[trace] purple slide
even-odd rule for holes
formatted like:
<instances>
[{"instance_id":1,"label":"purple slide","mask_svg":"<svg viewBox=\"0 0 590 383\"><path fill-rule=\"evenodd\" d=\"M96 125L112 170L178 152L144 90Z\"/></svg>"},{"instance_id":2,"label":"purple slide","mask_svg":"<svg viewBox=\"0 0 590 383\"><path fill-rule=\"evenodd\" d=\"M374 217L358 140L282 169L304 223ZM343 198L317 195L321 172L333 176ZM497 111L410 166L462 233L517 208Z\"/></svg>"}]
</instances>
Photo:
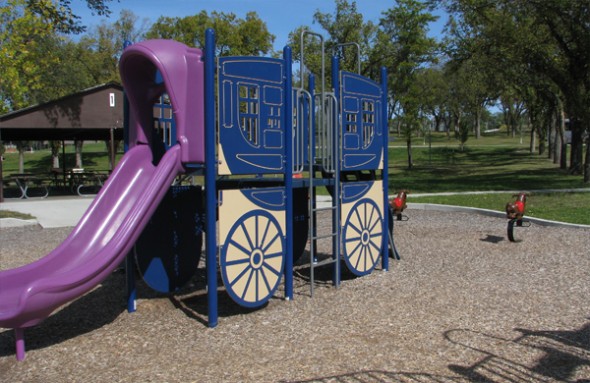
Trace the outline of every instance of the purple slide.
<instances>
[{"instance_id":1,"label":"purple slide","mask_svg":"<svg viewBox=\"0 0 590 383\"><path fill-rule=\"evenodd\" d=\"M152 163L152 153L149 145L137 145L127 152L79 222L64 242L46 256L33 263L17 268L0 272L0 327L15 329L17 359L22 360L25 354L24 339L24 328L36 325L47 317L57 308L89 291L104 280L123 261L169 188L175 176L183 171L180 145L176 145L167 151L157 166Z\"/></svg>"}]
</instances>

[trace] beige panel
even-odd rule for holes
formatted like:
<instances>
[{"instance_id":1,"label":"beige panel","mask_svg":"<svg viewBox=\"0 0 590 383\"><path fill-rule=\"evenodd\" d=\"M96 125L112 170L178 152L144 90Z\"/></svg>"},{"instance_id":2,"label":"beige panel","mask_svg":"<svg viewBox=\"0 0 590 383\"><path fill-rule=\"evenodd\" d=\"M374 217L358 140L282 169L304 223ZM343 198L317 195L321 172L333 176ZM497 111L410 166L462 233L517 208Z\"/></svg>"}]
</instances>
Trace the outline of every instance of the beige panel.
<instances>
[{"instance_id":1,"label":"beige panel","mask_svg":"<svg viewBox=\"0 0 590 383\"><path fill-rule=\"evenodd\" d=\"M281 277L262 267L270 267L276 271L281 269L282 255L281 239L275 225L268 226L268 230L265 234L269 221L268 217L256 215L242 221L242 217L250 211L261 209L242 194L241 190L221 190L220 194L219 221L218 220L220 250L227 241L230 231L237 221L241 221L243 225L237 228L232 235L232 240L241 246L242 248L230 243L227 250L226 260L230 262L241 261L237 264L226 267L225 271L233 292L247 302L256 302L257 298L268 295L269 291L262 275L264 273L272 289ZM262 245L263 241L267 247L265 254L272 255L278 252L281 256L264 258L264 262L259 258L255 256L251 248ZM285 230L285 210L281 211L268 211L277 221L284 234ZM250 270L241 275L246 269ZM258 232L256 230L258 219Z\"/></svg>"},{"instance_id":2,"label":"beige panel","mask_svg":"<svg viewBox=\"0 0 590 383\"><path fill-rule=\"evenodd\" d=\"M227 161L226 161L222 145L218 144L218 175L231 175L231 171L227 165Z\"/></svg>"},{"instance_id":3,"label":"beige panel","mask_svg":"<svg viewBox=\"0 0 590 383\"><path fill-rule=\"evenodd\" d=\"M358 241L345 242L343 237L343 242L347 254L351 255L350 262L354 265L360 257L368 257L374 260L380 256L380 252L376 249L368 246L363 250L360 249L363 241L359 232ZM374 181L370 187L367 193L363 195L360 199L368 198L375 202L378 210L383 220L387 218L384 213L382 181ZM355 213L350 217L349 222L343 221L347 219L352 209L359 199L350 202L342 204L341 215L343 220L342 225L349 223L357 227L361 227L360 219L364 218L362 212L360 218ZM383 225L375 227L370 234L376 234L380 232L382 236L386 231L384 221ZM360 271L366 271L373 264L366 264L362 259L356 268ZM349 231L349 239L352 234Z\"/></svg>"}]
</instances>

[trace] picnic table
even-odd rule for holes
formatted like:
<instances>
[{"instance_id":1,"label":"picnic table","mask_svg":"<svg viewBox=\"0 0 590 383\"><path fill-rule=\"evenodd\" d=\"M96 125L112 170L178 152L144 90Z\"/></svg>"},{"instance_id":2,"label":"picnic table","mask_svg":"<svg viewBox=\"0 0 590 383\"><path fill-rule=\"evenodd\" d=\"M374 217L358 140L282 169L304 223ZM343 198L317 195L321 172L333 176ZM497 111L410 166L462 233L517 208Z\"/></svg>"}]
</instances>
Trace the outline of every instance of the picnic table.
<instances>
[{"instance_id":1,"label":"picnic table","mask_svg":"<svg viewBox=\"0 0 590 383\"><path fill-rule=\"evenodd\" d=\"M45 182L45 178L35 174L29 173L16 173L9 176L10 180L14 181L18 188L21 193L19 198L24 199L31 197L28 193L29 192L29 188L33 185L41 188L43 194L40 197L44 198L48 196L49 192L49 188Z\"/></svg>"},{"instance_id":2,"label":"picnic table","mask_svg":"<svg viewBox=\"0 0 590 383\"><path fill-rule=\"evenodd\" d=\"M93 195L97 193L103 185L104 181L107 179L109 174L107 172L93 171L86 171L83 169L71 169L68 173L68 178L71 190L81 196Z\"/></svg>"}]
</instances>

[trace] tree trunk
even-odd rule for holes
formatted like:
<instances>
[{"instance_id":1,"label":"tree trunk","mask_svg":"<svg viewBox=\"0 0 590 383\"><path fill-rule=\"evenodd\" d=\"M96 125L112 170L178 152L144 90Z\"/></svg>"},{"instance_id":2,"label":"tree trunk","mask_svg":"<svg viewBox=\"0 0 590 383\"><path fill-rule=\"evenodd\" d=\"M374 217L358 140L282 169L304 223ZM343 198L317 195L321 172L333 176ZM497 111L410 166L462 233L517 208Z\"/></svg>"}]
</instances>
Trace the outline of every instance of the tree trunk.
<instances>
[{"instance_id":1,"label":"tree trunk","mask_svg":"<svg viewBox=\"0 0 590 383\"><path fill-rule=\"evenodd\" d=\"M59 153L61 145L61 141L50 141L51 152L52 158L52 168L56 169L60 167L59 160Z\"/></svg>"},{"instance_id":2,"label":"tree trunk","mask_svg":"<svg viewBox=\"0 0 590 383\"><path fill-rule=\"evenodd\" d=\"M19 158L19 173L24 173L24 155L25 149L24 147L20 147L18 148Z\"/></svg>"},{"instance_id":3,"label":"tree trunk","mask_svg":"<svg viewBox=\"0 0 590 383\"><path fill-rule=\"evenodd\" d=\"M541 157L544 153L545 155L546 147L546 141L545 137L539 137L538 152L538 153Z\"/></svg>"},{"instance_id":4,"label":"tree trunk","mask_svg":"<svg viewBox=\"0 0 590 383\"><path fill-rule=\"evenodd\" d=\"M554 149L553 158L553 163L556 164L560 163L560 161L562 150L562 141L563 143L561 136L558 132L555 132L554 146L553 151Z\"/></svg>"},{"instance_id":5,"label":"tree trunk","mask_svg":"<svg viewBox=\"0 0 590 383\"><path fill-rule=\"evenodd\" d=\"M586 140L586 151L584 167L584 183L590 183L590 134L588 134Z\"/></svg>"},{"instance_id":6,"label":"tree trunk","mask_svg":"<svg viewBox=\"0 0 590 383\"><path fill-rule=\"evenodd\" d=\"M536 140L535 127L533 126L531 126L530 141L530 152L532 155L535 151L536 144Z\"/></svg>"},{"instance_id":7,"label":"tree trunk","mask_svg":"<svg viewBox=\"0 0 590 383\"><path fill-rule=\"evenodd\" d=\"M558 158L561 169L567 169L567 144L565 140L565 112L560 102L559 123L558 127L559 147L559 157L556 151L556 158Z\"/></svg>"},{"instance_id":8,"label":"tree trunk","mask_svg":"<svg viewBox=\"0 0 590 383\"><path fill-rule=\"evenodd\" d=\"M479 107L477 108L476 109L476 118L475 135L475 139L479 139L481 135L481 111Z\"/></svg>"},{"instance_id":9,"label":"tree trunk","mask_svg":"<svg viewBox=\"0 0 590 383\"><path fill-rule=\"evenodd\" d=\"M583 168L583 130L581 125L581 121L573 118L570 120L572 137L571 142L570 165L569 172L572 174L582 174Z\"/></svg>"},{"instance_id":10,"label":"tree trunk","mask_svg":"<svg viewBox=\"0 0 590 383\"><path fill-rule=\"evenodd\" d=\"M82 157L82 153L83 141L81 140L77 140L74 142L75 148L75 160L76 168L83 168Z\"/></svg>"},{"instance_id":11,"label":"tree trunk","mask_svg":"<svg viewBox=\"0 0 590 383\"><path fill-rule=\"evenodd\" d=\"M549 127L548 132L547 142L548 146L548 159L553 160L555 157L555 152L556 132L555 134L556 129L555 125L556 123L555 118L551 118Z\"/></svg>"},{"instance_id":12,"label":"tree trunk","mask_svg":"<svg viewBox=\"0 0 590 383\"><path fill-rule=\"evenodd\" d=\"M408 137L407 139L407 143L408 161L408 169L410 169L410 171L413 167L412 150L412 141L411 137Z\"/></svg>"}]
</instances>

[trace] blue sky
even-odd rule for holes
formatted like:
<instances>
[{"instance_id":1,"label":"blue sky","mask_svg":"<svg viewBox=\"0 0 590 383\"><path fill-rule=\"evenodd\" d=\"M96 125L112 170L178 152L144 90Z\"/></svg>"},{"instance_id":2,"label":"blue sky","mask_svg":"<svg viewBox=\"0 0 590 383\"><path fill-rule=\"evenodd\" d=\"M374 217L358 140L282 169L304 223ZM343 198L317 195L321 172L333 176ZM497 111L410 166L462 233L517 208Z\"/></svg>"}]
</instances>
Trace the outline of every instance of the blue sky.
<instances>
[{"instance_id":1,"label":"blue sky","mask_svg":"<svg viewBox=\"0 0 590 383\"><path fill-rule=\"evenodd\" d=\"M250 11L255 11L266 24L269 32L276 36L275 43L275 49L280 50L286 44L289 33L301 25L309 25L313 31L323 32L319 26L313 24L313 15L318 9L324 13L333 13L335 9L335 0L167 0L122 0L109 3L112 13L109 19L93 16L86 6L86 2L81 0L72 1L72 7L75 13L82 17L82 23L90 27L98 25L103 19L114 23L122 9L129 9L141 19L146 18L155 23L159 16L180 17L196 14L203 10L209 13L213 11L232 12L242 18ZM394 6L394 0L356 0L358 11L363 14L365 21L378 22L382 12ZM437 36L441 33L445 20L441 19L430 27L431 36Z\"/></svg>"}]
</instances>

